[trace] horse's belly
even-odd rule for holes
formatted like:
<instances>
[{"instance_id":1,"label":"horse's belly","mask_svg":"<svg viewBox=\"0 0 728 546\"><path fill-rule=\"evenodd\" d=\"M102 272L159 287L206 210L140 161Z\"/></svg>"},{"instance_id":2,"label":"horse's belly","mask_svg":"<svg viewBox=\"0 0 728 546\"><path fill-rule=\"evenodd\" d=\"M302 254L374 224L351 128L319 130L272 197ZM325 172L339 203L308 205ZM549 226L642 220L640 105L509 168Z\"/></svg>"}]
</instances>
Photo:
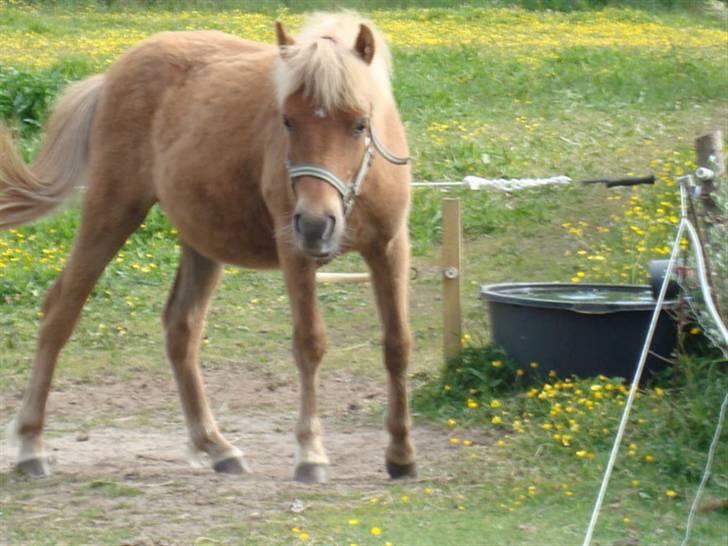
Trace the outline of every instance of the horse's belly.
<instances>
[{"instance_id":1,"label":"horse's belly","mask_svg":"<svg viewBox=\"0 0 728 546\"><path fill-rule=\"evenodd\" d=\"M272 224L267 214L261 210L254 210L242 203L237 207L228 202L228 206L220 208L213 203L199 203L195 206L160 203L169 217L172 224L178 232L181 240L201 254L218 262L254 268L278 268L278 257Z\"/></svg>"}]
</instances>

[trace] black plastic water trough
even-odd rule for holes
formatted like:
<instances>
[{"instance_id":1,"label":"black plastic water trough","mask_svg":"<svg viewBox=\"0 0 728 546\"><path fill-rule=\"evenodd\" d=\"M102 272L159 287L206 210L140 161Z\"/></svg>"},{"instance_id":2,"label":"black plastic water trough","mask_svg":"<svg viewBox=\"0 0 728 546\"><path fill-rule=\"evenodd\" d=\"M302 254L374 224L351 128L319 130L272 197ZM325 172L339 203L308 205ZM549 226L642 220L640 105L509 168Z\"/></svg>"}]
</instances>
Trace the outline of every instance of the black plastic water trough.
<instances>
[{"instance_id":1,"label":"black plastic water trough","mask_svg":"<svg viewBox=\"0 0 728 546\"><path fill-rule=\"evenodd\" d=\"M602 375L631 379L636 368L655 305L650 286L628 285L560 283L507 283L481 286L481 296L488 304L493 342L501 347L527 371L531 373L530 363L537 362L539 372L556 371L559 376L568 377L573 374L583 377ZM673 300L667 302L661 313L646 366L646 376L665 368L676 343L676 322L670 317L669 310L676 308L677 302Z\"/></svg>"}]
</instances>

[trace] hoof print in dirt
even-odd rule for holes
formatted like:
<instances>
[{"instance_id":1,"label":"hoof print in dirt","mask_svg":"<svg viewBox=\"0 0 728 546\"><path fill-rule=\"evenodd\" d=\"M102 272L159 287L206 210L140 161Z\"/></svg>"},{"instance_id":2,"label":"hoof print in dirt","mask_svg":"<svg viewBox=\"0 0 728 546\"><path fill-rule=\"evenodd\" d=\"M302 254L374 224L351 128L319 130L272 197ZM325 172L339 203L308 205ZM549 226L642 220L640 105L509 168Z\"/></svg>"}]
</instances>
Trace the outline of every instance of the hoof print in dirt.
<instances>
[{"instance_id":1,"label":"hoof print in dirt","mask_svg":"<svg viewBox=\"0 0 728 546\"><path fill-rule=\"evenodd\" d=\"M386 466L388 474L392 479L417 478L417 468L415 463L404 464L400 464L389 461L386 461Z\"/></svg>"},{"instance_id":2,"label":"hoof print in dirt","mask_svg":"<svg viewBox=\"0 0 728 546\"><path fill-rule=\"evenodd\" d=\"M294 480L298 482L311 484L318 483L325 483L328 478L327 465L311 463L301 463L296 467L294 475Z\"/></svg>"},{"instance_id":3,"label":"hoof print in dirt","mask_svg":"<svg viewBox=\"0 0 728 546\"><path fill-rule=\"evenodd\" d=\"M242 459L238 457L230 457L216 462L213 466L214 471L218 473L238 475L249 474L250 470Z\"/></svg>"},{"instance_id":4,"label":"hoof print in dirt","mask_svg":"<svg viewBox=\"0 0 728 546\"><path fill-rule=\"evenodd\" d=\"M29 459L22 461L17 464L17 471L33 478L40 478L48 476L51 474L50 468L45 458L35 458L33 459Z\"/></svg>"}]
</instances>

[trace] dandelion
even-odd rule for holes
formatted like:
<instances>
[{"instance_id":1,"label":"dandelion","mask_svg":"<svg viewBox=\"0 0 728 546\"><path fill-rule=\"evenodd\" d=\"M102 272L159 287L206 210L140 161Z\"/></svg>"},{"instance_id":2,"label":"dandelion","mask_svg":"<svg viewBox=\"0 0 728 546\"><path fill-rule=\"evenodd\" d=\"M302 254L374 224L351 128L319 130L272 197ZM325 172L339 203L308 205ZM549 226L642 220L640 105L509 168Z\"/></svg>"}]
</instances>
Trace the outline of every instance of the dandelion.
<instances>
[{"instance_id":1,"label":"dandelion","mask_svg":"<svg viewBox=\"0 0 728 546\"><path fill-rule=\"evenodd\" d=\"M694 327L690 329L689 333L692 335L697 335L701 333L702 332L700 328L696 327Z\"/></svg>"},{"instance_id":2,"label":"dandelion","mask_svg":"<svg viewBox=\"0 0 728 546\"><path fill-rule=\"evenodd\" d=\"M305 532L300 532L302 533L298 534L298 538L302 541L306 541L310 538L309 534Z\"/></svg>"},{"instance_id":3,"label":"dandelion","mask_svg":"<svg viewBox=\"0 0 728 546\"><path fill-rule=\"evenodd\" d=\"M360 523L358 519L356 518L352 518L348 520L348 524L354 526L359 524Z\"/></svg>"},{"instance_id":4,"label":"dandelion","mask_svg":"<svg viewBox=\"0 0 728 546\"><path fill-rule=\"evenodd\" d=\"M402 495L400 498L401 502L406 503L407 503L410 501L410 497L407 495Z\"/></svg>"},{"instance_id":5,"label":"dandelion","mask_svg":"<svg viewBox=\"0 0 728 546\"><path fill-rule=\"evenodd\" d=\"M502 420L500 416L494 416L493 418L492 416L491 423L494 425L500 425L502 422Z\"/></svg>"},{"instance_id":6,"label":"dandelion","mask_svg":"<svg viewBox=\"0 0 728 546\"><path fill-rule=\"evenodd\" d=\"M651 463L655 461L655 457L653 455L649 454L648 454L646 455L645 455L644 459L647 463Z\"/></svg>"},{"instance_id":7,"label":"dandelion","mask_svg":"<svg viewBox=\"0 0 728 546\"><path fill-rule=\"evenodd\" d=\"M640 484L640 480L636 479L632 479L631 482L632 487L638 487Z\"/></svg>"},{"instance_id":8,"label":"dandelion","mask_svg":"<svg viewBox=\"0 0 728 546\"><path fill-rule=\"evenodd\" d=\"M495 399L490 402L490 407L494 409L496 409L502 406L502 404L499 400Z\"/></svg>"},{"instance_id":9,"label":"dandelion","mask_svg":"<svg viewBox=\"0 0 728 546\"><path fill-rule=\"evenodd\" d=\"M474 409L478 407L479 406L478 402L472 399L468 399L467 402L467 407L470 409Z\"/></svg>"},{"instance_id":10,"label":"dandelion","mask_svg":"<svg viewBox=\"0 0 728 546\"><path fill-rule=\"evenodd\" d=\"M370 529L370 533L374 536L380 536L382 533L382 529L378 527L373 527Z\"/></svg>"},{"instance_id":11,"label":"dandelion","mask_svg":"<svg viewBox=\"0 0 728 546\"><path fill-rule=\"evenodd\" d=\"M533 369L535 369L539 367L539 366L538 362L533 361L530 363L530 367Z\"/></svg>"},{"instance_id":12,"label":"dandelion","mask_svg":"<svg viewBox=\"0 0 728 546\"><path fill-rule=\"evenodd\" d=\"M665 492L665 495L669 498L674 498L678 496L678 494L675 490L671 489L667 489Z\"/></svg>"},{"instance_id":13,"label":"dandelion","mask_svg":"<svg viewBox=\"0 0 728 546\"><path fill-rule=\"evenodd\" d=\"M457 425L457 421L455 419L449 418L447 421L447 425L450 427L454 427Z\"/></svg>"},{"instance_id":14,"label":"dandelion","mask_svg":"<svg viewBox=\"0 0 728 546\"><path fill-rule=\"evenodd\" d=\"M468 447L472 445L473 444L472 440L466 439L464 439L462 443L463 443L464 446Z\"/></svg>"},{"instance_id":15,"label":"dandelion","mask_svg":"<svg viewBox=\"0 0 728 546\"><path fill-rule=\"evenodd\" d=\"M491 362L492 367L497 368L498 368L502 367L503 363L501 360L495 360Z\"/></svg>"},{"instance_id":16,"label":"dandelion","mask_svg":"<svg viewBox=\"0 0 728 546\"><path fill-rule=\"evenodd\" d=\"M452 445L456 445L460 443L460 439L456 437L451 437L449 440Z\"/></svg>"}]
</instances>

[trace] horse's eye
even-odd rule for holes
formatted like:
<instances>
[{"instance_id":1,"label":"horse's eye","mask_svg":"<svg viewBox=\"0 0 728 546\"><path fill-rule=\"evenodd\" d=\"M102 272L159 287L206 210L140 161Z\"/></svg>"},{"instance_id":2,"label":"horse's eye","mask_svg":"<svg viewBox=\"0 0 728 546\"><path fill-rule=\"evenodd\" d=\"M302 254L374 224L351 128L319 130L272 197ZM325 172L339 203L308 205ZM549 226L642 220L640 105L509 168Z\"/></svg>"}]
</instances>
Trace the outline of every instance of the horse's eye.
<instances>
[{"instance_id":1,"label":"horse's eye","mask_svg":"<svg viewBox=\"0 0 728 546\"><path fill-rule=\"evenodd\" d=\"M368 128L368 121L363 119L358 121L354 127L353 132L355 136L361 136L365 134Z\"/></svg>"},{"instance_id":2,"label":"horse's eye","mask_svg":"<svg viewBox=\"0 0 728 546\"><path fill-rule=\"evenodd\" d=\"M287 131L291 131L293 127L291 120L287 117L289 116L284 115L283 118L283 122L284 126L289 130Z\"/></svg>"}]
</instances>

